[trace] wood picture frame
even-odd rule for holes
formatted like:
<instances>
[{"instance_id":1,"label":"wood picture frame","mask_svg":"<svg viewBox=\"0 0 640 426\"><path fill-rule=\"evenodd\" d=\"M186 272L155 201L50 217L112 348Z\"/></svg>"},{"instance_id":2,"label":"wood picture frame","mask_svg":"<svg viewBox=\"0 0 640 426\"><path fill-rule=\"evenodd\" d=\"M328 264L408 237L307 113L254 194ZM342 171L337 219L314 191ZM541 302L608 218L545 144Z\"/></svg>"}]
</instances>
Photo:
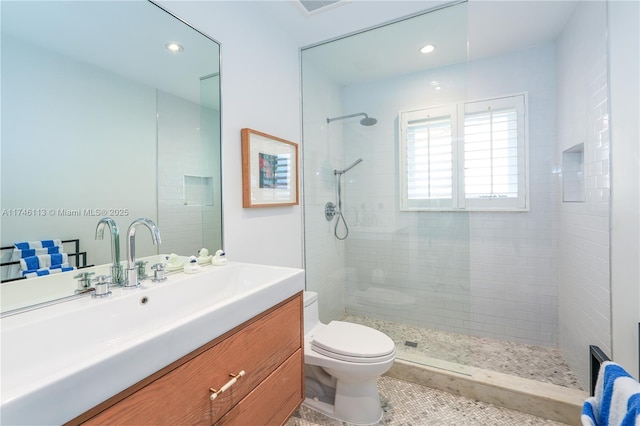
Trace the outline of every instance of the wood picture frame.
<instances>
[{"instance_id":1,"label":"wood picture frame","mask_svg":"<svg viewBox=\"0 0 640 426\"><path fill-rule=\"evenodd\" d=\"M299 204L298 161L298 144L290 141L248 128L243 128L241 132L242 150L242 166L243 208L249 208L291 206Z\"/></svg>"}]
</instances>

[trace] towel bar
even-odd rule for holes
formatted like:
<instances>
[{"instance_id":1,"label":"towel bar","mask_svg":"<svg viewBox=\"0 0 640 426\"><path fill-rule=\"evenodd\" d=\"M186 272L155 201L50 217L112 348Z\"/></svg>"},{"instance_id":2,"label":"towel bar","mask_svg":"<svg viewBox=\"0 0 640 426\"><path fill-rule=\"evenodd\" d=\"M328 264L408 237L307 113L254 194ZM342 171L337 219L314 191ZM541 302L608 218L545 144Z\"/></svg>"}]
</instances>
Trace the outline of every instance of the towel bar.
<instances>
[{"instance_id":1,"label":"towel bar","mask_svg":"<svg viewBox=\"0 0 640 426\"><path fill-rule=\"evenodd\" d=\"M594 396L597 379L601 364L606 361L610 361L610 359L599 347L594 345L589 345L590 361L590 395Z\"/></svg>"}]
</instances>

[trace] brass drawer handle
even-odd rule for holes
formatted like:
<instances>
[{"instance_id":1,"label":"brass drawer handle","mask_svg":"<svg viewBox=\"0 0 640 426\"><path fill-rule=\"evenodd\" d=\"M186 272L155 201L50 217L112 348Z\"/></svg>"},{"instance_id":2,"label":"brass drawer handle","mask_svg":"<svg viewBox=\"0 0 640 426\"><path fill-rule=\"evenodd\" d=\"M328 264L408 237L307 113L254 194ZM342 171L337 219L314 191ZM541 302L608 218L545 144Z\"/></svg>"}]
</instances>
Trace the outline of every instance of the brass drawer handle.
<instances>
[{"instance_id":1,"label":"brass drawer handle","mask_svg":"<svg viewBox=\"0 0 640 426\"><path fill-rule=\"evenodd\" d=\"M210 396L210 400L212 401L216 399L219 395L229 389L232 385L236 383L237 380L245 375L245 371L243 370L236 375L235 375L231 373L229 374L232 378L218 390L213 389L215 388L209 388L212 393Z\"/></svg>"}]
</instances>

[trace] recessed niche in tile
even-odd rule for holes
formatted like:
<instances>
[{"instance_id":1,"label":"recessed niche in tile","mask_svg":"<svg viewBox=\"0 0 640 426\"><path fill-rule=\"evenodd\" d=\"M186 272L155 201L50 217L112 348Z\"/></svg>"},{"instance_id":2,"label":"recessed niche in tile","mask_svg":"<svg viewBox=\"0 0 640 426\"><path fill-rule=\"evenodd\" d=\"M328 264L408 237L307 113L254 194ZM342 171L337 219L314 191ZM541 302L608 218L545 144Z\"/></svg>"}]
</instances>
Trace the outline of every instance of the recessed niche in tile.
<instances>
[{"instance_id":1,"label":"recessed niche in tile","mask_svg":"<svg viewBox=\"0 0 640 426\"><path fill-rule=\"evenodd\" d=\"M184 205L201 206L213 206L213 177L196 176L184 175Z\"/></svg>"},{"instance_id":2,"label":"recessed niche in tile","mask_svg":"<svg viewBox=\"0 0 640 426\"><path fill-rule=\"evenodd\" d=\"M584 165L584 144L580 143L564 151L562 157L562 175L563 197L564 202L585 202L585 188Z\"/></svg>"}]
</instances>

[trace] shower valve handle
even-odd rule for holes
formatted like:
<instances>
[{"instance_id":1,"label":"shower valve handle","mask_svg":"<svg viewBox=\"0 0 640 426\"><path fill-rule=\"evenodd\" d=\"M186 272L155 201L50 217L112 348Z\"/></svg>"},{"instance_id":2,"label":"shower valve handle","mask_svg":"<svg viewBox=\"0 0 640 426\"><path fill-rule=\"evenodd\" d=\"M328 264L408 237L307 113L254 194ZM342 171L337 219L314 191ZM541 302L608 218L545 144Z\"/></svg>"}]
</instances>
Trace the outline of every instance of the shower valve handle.
<instances>
[{"instance_id":1,"label":"shower valve handle","mask_svg":"<svg viewBox=\"0 0 640 426\"><path fill-rule=\"evenodd\" d=\"M325 205L325 217L327 221L331 221L338 213L338 211L334 203L332 202L327 202Z\"/></svg>"}]
</instances>

